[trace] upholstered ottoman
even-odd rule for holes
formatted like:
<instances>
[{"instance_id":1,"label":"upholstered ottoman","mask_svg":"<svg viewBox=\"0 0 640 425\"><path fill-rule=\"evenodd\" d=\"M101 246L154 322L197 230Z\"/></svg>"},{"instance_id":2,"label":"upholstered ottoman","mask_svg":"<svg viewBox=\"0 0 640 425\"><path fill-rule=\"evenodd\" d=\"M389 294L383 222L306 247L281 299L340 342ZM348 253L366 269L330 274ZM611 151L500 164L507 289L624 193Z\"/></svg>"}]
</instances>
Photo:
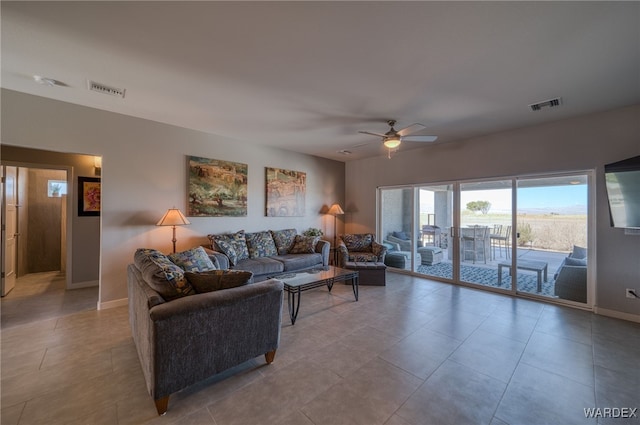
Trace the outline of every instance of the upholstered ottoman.
<instances>
[{"instance_id":1,"label":"upholstered ottoman","mask_svg":"<svg viewBox=\"0 0 640 425\"><path fill-rule=\"evenodd\" d=\"M385 256L384 262L387 266L402 269L406 268L406 255L400 252L387 252Z\"/></svg>"},{"instance_id":2,"label":"upholstered ottoman","mask_svg":"<svg viewBox=\"0 0 640 425\"><path fill-rule=\"evenodd\" d=\"M386 264L379 262L346 262L344 268L358 271L359 278L357 283L360 285L365 285L386 286Z\"/></svg>"},{"instance_id":3,"label":"upholstered ottoman","mask_svg":"<svg viewBox=\"0 0 640 425\"><path fill-rule=\"evenodd\" d=\"M441 262L443 257L442 249L438 247L430 246L424 246L426 247L421 247L417 249L417 250L421 257L421 264L430 266Z\"/></svg>"}]
</instances>

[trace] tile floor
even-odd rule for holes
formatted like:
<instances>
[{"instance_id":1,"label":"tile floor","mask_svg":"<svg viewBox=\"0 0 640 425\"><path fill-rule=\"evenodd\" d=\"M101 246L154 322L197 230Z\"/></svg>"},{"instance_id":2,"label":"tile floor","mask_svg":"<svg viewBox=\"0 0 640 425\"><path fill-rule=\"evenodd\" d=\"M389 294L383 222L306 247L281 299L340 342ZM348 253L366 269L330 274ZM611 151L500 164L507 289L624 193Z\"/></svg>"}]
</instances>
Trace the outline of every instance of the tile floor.
<instances>
[{"instance_id":1,"label":"tile floor","mask_svg":"<svg viewBox=\"0 0 640 425\"><path fill-rule=\"evenodd\" d=\"M53 284L41 284L40 295L30 296L24 287L2 300L1 424L200 424L223 425L277 424L286 425L384 424L391 425L428 424L640 424L640 418L586 419L584 408L640 408L640 325L574 310L388 272L386 287L361 286L359 302L354 302L350 286L337 284L330 295L324 288L303 293L300 315L294 327L284 312L281 344L274 363L267 367L261 357L171 396L168 414L159 418L146 388L129 329L126 307L95 311L96 289L75 293L52 290Z\"/></svg>"}]
</instances>

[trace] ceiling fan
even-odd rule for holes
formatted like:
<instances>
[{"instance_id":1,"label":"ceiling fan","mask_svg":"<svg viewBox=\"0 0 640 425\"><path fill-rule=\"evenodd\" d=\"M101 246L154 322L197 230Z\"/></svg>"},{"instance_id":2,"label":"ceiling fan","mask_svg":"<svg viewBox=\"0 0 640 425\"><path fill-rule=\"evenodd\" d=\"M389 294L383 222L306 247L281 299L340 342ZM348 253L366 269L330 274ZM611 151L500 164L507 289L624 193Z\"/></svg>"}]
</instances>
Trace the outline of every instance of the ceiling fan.
<instances>
[{"instance_id":1,"label":"ceiling fan","mask_svg":"<svg viewBox=\"0 0 640 425\"><path fill-rule=\"evenodd\" d=\"M388 120L387 123L391 129L384 134L366 131L359 131L359 133L367 134L381 137L385 147L389 149L389 155L391 154L391 150L397 149L400 145L402 141L419 142L432 142L436 140L438 136L426 135L411 135L414 133L426 128L424 125L417 123L411 125L400 130L395 130L394 127L397 121L393 120Z\"/></svg>"}]
</instances>

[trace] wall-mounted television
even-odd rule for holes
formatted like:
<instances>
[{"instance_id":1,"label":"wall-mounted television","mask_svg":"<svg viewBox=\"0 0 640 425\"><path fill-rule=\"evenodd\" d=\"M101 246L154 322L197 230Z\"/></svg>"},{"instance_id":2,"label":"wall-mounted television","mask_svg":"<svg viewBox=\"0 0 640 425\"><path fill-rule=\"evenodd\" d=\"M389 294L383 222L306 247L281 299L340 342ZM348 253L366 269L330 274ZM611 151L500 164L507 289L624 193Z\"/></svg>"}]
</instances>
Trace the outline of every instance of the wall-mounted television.
<instances>
[{"instance_id":1,"label":"wall-mounted television","mask_svg":"<svg viewBox=\"0 0 640 425\"><path fill-rule=\"evenodd\" d=\"M628 159L605 165L605 180L611 220L611 226L621 228L640 228L640 156L636 156Z\"/></svg>"}]
</instances>

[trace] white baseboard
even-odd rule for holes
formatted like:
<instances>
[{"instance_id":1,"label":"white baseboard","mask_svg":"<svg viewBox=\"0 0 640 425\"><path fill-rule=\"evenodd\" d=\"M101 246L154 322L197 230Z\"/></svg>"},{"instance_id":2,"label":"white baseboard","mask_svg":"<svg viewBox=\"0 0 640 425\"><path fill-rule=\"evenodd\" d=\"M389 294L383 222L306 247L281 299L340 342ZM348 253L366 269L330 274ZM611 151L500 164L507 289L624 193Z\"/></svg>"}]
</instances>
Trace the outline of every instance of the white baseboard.
<instances>
[{"instance_id":1,"label":"white baseboard","mask_svg":"<svg viewBox=\"0 0 640 425\"><path fill-rule=\"evenodd\" d=\"M99 286L99 280L92 280L94 281L89 281L79 282L69 283L67 289L77 289L91 287L95 287Z\"/></svg>"},{"instance_id":2,"label":"white baseboard","mask_svg":"<svg viewBox=\"0 0 640 425\"><path fill-rule=\"evenodd\" d=\"M98 302L97 306L97 310L102 310L119 307L128 305L128 298L124 298L122 299L116 300L100 303L102 302Z\"/></svg>"},{"instance_id":3,"label":"white baseboard","mask_svg":"<svg viewBox=\"0 0 640 425\"><path fill-rule=\"evenodd\" d=\"M640 315L630 314L632 313L619 312L619 311L600 308L596 306L594 309L594 313L605 316L624 320L640 323Z\"/></svg>"}]
</instances>

